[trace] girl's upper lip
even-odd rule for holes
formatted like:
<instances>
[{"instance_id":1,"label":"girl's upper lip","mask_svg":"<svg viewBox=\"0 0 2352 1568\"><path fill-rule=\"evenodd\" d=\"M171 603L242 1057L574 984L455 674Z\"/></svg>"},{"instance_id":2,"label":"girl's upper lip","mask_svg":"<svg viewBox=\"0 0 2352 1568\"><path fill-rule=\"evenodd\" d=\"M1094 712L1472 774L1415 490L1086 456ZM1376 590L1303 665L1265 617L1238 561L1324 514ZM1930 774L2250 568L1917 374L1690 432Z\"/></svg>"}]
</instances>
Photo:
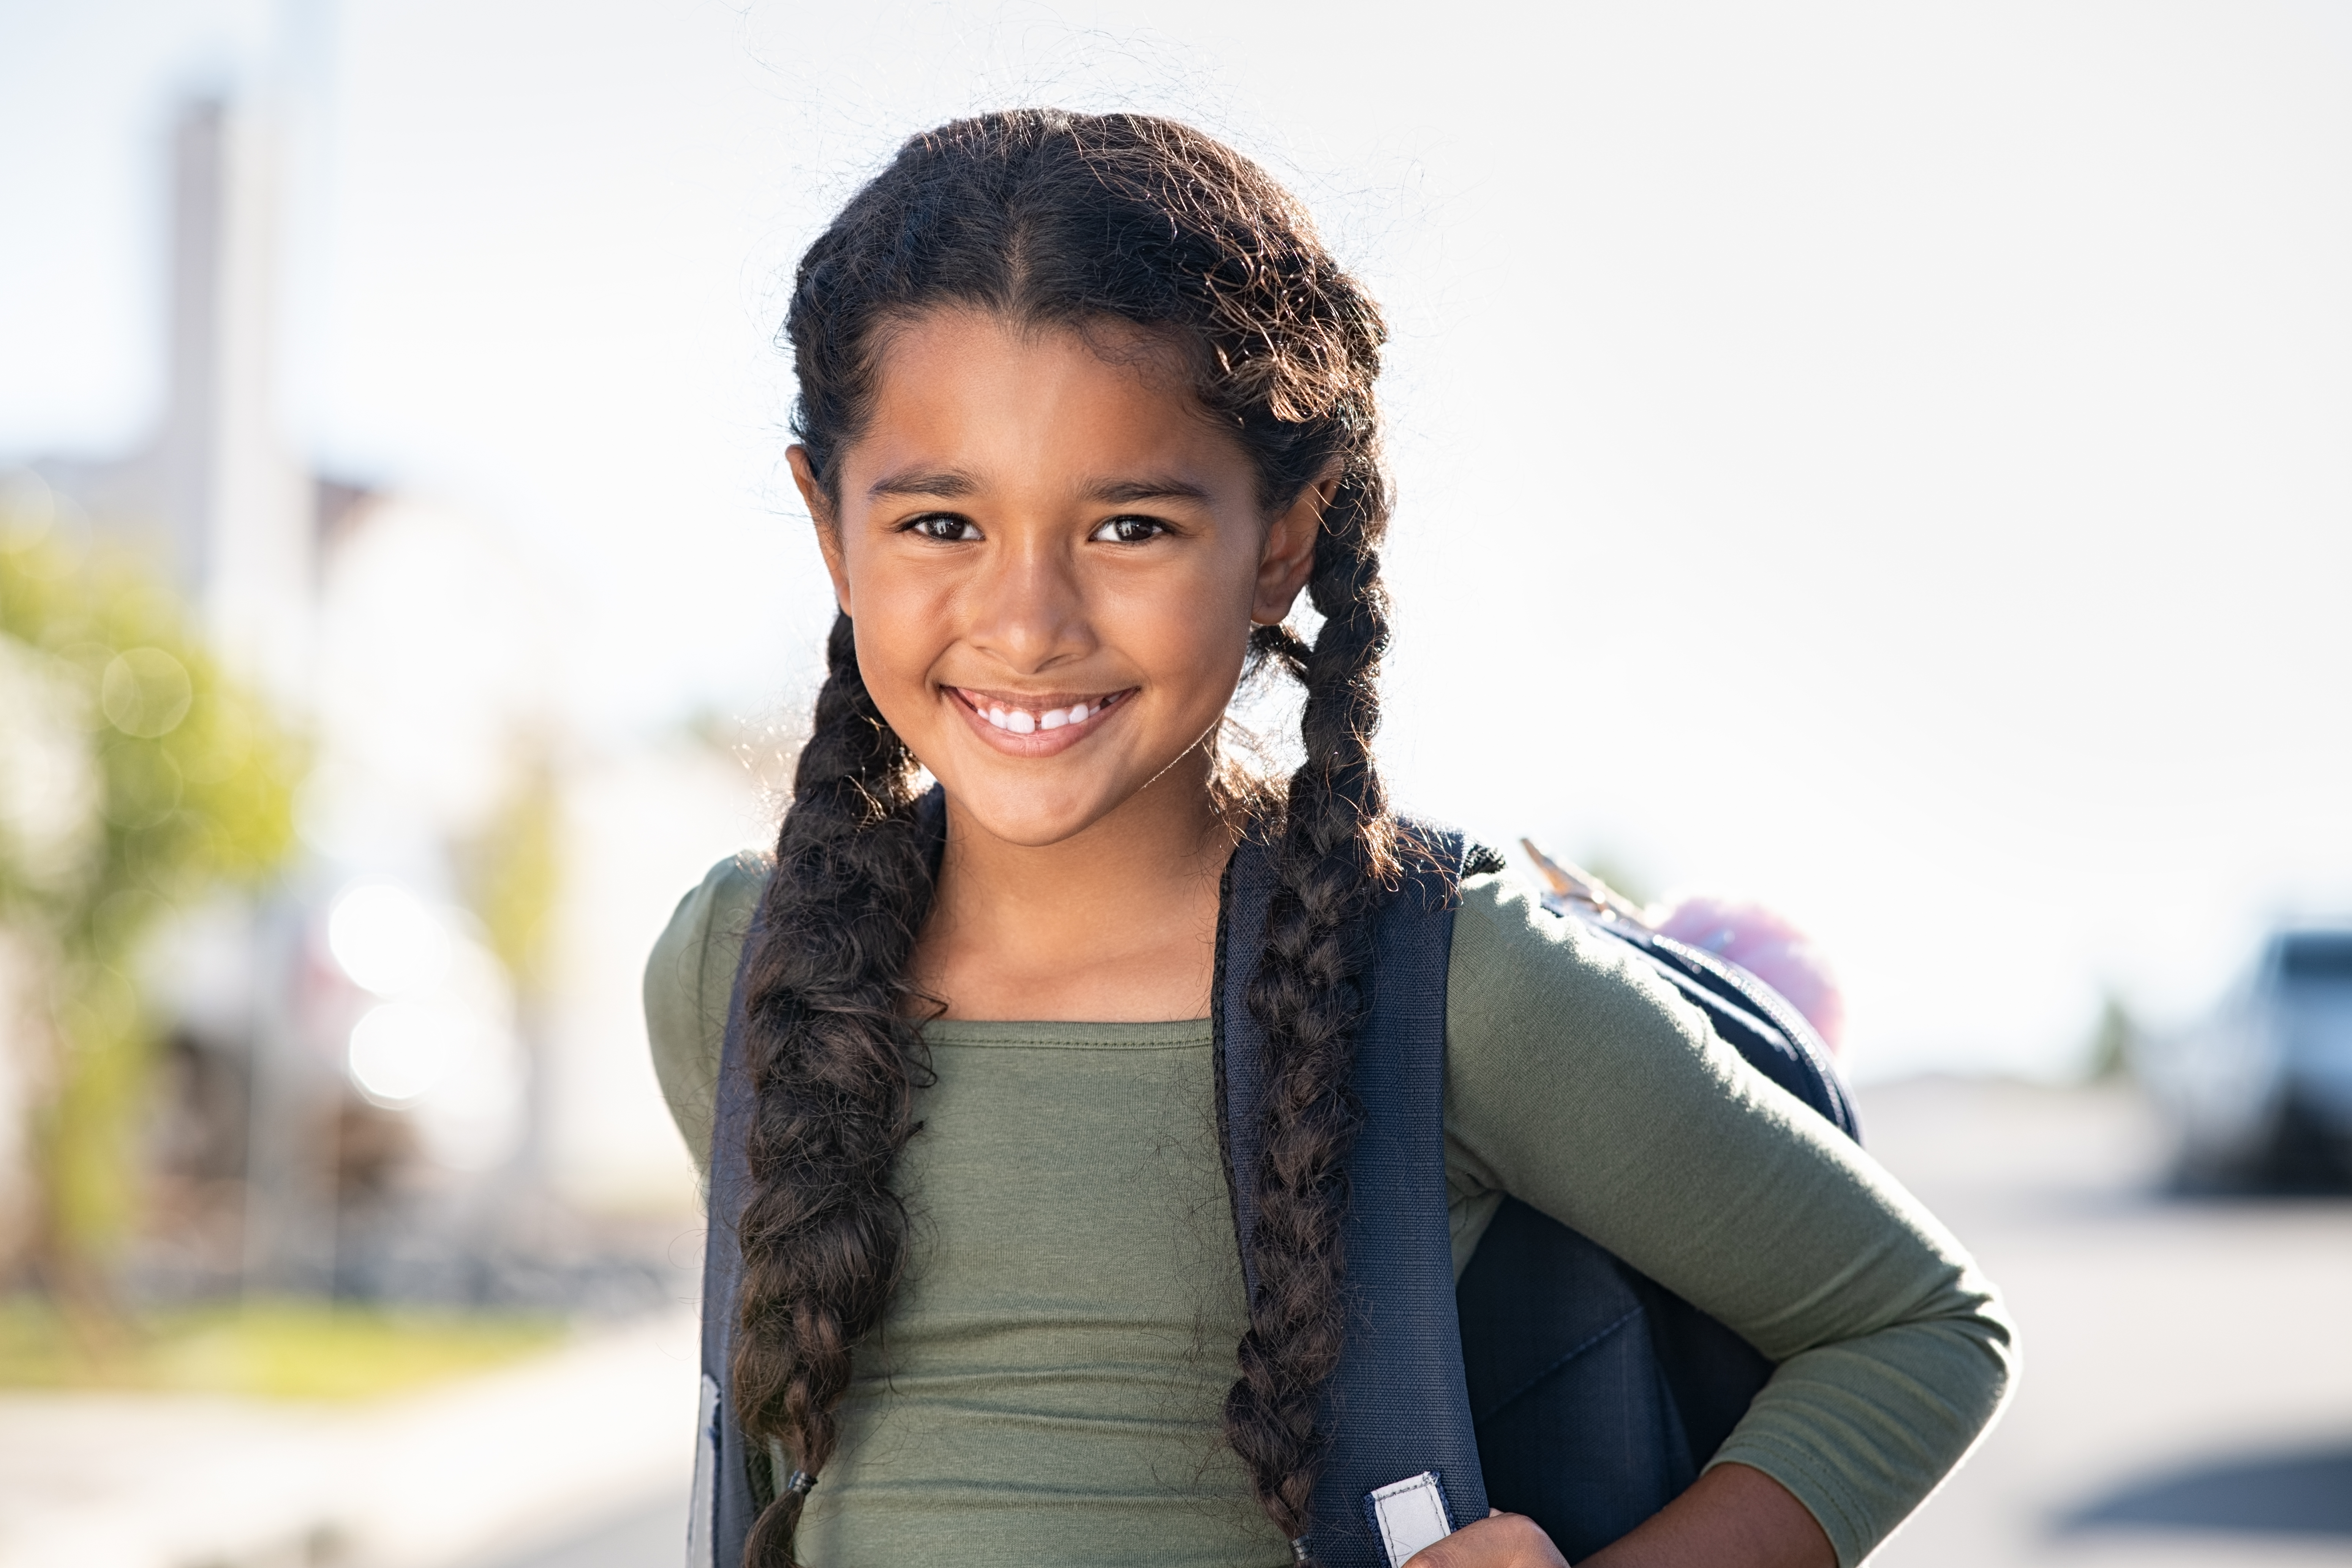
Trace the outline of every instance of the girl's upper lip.
<instances>
[{"instance_id":1,"label":"girl's upper lip","mask_svg":"<svg viewBox=\"0 0 2352 1568\"><path fill-rule=\"evenodd\" d=\"M1091 704L1132 690L1133 687L1110 689L1096 688L1084 690L1039 693L1024 693L956 685L949 689L968 700L979 704L992 704L1008 709L1018 708L1034 713L1069 707L1081 702Z\"/></svg>"}]
</instances>

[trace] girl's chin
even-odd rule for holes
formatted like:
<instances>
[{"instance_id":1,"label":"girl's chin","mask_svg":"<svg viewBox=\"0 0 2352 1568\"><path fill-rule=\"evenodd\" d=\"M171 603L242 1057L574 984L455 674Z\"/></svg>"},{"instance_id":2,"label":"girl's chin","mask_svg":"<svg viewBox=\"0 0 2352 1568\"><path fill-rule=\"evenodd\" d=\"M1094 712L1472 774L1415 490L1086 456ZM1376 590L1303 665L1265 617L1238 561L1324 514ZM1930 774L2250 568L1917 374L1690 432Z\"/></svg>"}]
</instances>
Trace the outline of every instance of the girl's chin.
<instances>
[{"instance_id":1,"label":"girl's chin","mask_svg":"<svg viewBox=\"0 0 2352 1568\"><path fill-rule=\"evenodd\" d=\"M1080 837L1117 808L1116 790L1042 792L992 780L961 780L949 783L949 795L958 817L989 839L1010 847L1046 849Z\"/></svg>"},{"instance_id":2,"label":"girl's chin","mask_svg":"<svg viewBox=\"0 0 2352 1568\"><path fill-rule=\"evenodd\" d=\"M1145 764L1107 747L1097 765L1081 765L1076 757L1052 766L1037 766L992 755L973 756L970 748L957 748L962 754L945 757L947 772L940 773L958 823L1001 845L1024 848L1048 848L1083 837L1125 808L1143 805L1142 796L1180 805L1182 792L1148 789L1155 779L1174 782L1167 766Z\"/></svg>"}]
</instances>

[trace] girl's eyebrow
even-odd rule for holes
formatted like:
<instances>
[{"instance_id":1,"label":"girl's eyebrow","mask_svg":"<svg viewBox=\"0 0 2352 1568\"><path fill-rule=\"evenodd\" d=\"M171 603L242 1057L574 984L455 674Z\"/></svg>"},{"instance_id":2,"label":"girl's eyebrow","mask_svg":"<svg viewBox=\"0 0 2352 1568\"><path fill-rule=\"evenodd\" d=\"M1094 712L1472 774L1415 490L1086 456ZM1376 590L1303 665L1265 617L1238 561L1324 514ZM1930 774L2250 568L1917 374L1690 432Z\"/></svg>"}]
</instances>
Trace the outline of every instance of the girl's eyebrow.
<instances>
[{"instance_id":1,"label":"girl's eyebrow","mask_svg":"<svg viewBox=\"0 0 2352 1568\"><path fill-rule=\"evenodd\" d=\"M1085 498L1101 503L1118 505L1153 500L1181 500L1207 503L1213 500L1210 490L1200 485L1173 476L1152 476L1136 479L1097 481L1087 489Z\"/></svg>"},{"instance_id":2,"label":"girl's eyebrow","mask_svg":"<svg viewBox=\"0 0 2352 1568\"><path fill-rule=\"evenodd\" d=\"M1175 500L1208 503L1213 497L1202 485L1174 476L1161 475L1093 481L1083 492L1083 499L1101 504L1122 505L1141 501ZM904 470L885 475L869 486L868 498L913 497L947 500L968 498L981 488L975 478L961 470Z\"/></svg>"},{"instance_id":3,"label":"girl's eyebrow","mask_svg":"<svg viewBox=\"0 0 2352 1568\"><path fill-rule=\"evenodd\" d=\"M900 496L958 499L971 495L979 487L971 475L956 470L926 471L907 470L882 476L868 489L869 499Z\"/></svg>"}]
</instances>

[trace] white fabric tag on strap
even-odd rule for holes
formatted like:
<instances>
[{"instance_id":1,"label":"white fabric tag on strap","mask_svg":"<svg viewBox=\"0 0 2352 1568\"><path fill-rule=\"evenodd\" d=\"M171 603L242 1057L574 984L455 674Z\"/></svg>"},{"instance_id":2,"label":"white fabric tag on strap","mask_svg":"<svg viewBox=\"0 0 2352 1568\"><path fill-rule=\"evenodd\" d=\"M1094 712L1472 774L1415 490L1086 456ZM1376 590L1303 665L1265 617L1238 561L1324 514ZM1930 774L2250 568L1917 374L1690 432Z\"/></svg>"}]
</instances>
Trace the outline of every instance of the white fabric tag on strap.
<instances>
[{"instance_id":1,"label":"white fabric tag on strap","mask_svg":"<svg viewBox=\"0 0 2352 1568\"><path fill-rule=\"evenodd\" d=\"M1380 1532L1390 1568L1400 1568L1417 1552L1453 1533L1437 1471L1427 1471L1369 1492L1366 1499Z\"/></svg>"},{"instance_id":2,"label":"white fabric tag on strap","mask_svg":"<svg viewBox=\"0 0 2352 1568\"><path fill-rule=\"evenodd\" d=\"M720 1391L714 1378L707 1373L701 1376L698 1424L698 1435L688 1521L686 1568L719 1568L715 1523L718 1470Z\"/></svg>"}]
</instances>

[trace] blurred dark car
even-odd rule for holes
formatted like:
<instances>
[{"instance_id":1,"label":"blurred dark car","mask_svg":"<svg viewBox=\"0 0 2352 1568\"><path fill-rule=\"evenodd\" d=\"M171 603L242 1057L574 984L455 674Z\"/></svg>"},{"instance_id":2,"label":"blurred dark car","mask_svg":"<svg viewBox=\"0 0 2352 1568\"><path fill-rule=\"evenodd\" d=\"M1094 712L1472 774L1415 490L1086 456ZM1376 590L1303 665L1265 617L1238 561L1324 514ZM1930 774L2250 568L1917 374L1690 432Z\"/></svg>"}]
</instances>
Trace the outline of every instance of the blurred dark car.
<instances>
[{"instance_id":1,"label":"blurred dark car","mask_svg":"<svg viewBox=\"0 0 2352 1568\"><path fill-rule=\"evenodd\" d=\"M2179 1033L2146 1038L2135 1049L2134 1068L2169 1114L2180 1136L2179 1174L2190 1185L2352 1188L2352 926L2281 930L2268 941L2252 972L2206 1022Z\"/></svg>"}]
</instances>

